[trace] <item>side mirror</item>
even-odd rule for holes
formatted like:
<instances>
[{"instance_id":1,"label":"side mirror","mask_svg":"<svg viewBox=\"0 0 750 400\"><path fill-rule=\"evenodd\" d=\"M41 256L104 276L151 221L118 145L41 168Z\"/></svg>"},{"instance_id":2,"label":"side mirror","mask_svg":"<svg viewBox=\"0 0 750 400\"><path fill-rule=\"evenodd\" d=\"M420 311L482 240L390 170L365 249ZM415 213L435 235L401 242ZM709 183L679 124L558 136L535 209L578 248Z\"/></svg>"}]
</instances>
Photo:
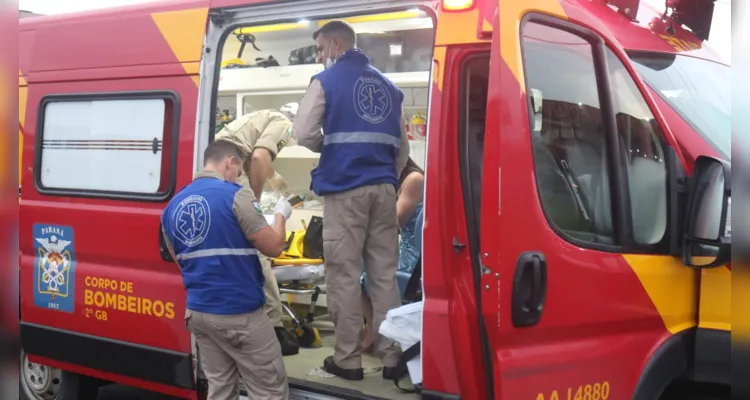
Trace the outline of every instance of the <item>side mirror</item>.
<instances>
[{"instance_id":1,"label":"side mirror","mask_svg":"<svg viewBox=\"0 0 750 400\"><path fill-rule=\"evenodd\" d=\"M695 268L712 268L724 265L731 261L731 164L713 157L701 156L695 161L688 209L683 247L683 264Z\"/></svg>"}]
</instances>

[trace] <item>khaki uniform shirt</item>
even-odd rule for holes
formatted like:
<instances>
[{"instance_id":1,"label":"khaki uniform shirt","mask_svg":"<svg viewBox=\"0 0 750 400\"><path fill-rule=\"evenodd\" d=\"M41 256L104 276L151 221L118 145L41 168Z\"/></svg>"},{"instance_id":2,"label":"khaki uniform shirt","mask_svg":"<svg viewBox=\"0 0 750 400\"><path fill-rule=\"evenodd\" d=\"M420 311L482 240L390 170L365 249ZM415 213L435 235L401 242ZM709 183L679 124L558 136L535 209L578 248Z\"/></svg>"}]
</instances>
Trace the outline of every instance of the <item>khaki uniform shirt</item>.
<instances>
[{"instance_id":1,"label":"khaki uniform shirt","mask_svg":"<svg viewBox=\"0 0 750 400\"><path fill-rule=\"evenodd\" d=\"M274 110L260 110L258 111L244 115L226 125L215 137L217 139L229 140L240 146L241 149L249 156L255 148L266 148L271 154L274 160L278 153L284 146L289 145L292 138L292 122L287 119L281 112Z\"/></svg>"},{"instance_id":2,"label":"khaki uniform shirt","mask_svg":"<svg viewBox=\"0 0 750 400\"><path fill-rule=\"evenodd\" d=\"M256 148L263 148L269 151L274 161L280 150L289 144L297 144L293 136L292 123L281 112L274 110L259 110L242 116L226 125L215 137L216 140L228 140L238 145L245 155L245 162L243 166L243 174L237 181L244 186L249 186L248 176L250 176L250 156Z\"/></svg>"},{"instance_id":3,"label":"khaki uniform shirt","mask_svg":"<svg viewBox=\"0 0 750 400\"><path fill-rule=\"evenodd\" d=\"M294 135L299 145L306 147L312 151L320 153L322 149L323 141L323 137L321 129L325 115L326 102L325 101L325 94L322 86L318 80L314 79L311 83L301 102L293 125ZM408 138L405 127L405 119L403 111L401 111L401 138L398 156L396 162L396 168L397 176L400 176L407 163L410 151Z\"/></svg>"}]
</instances>

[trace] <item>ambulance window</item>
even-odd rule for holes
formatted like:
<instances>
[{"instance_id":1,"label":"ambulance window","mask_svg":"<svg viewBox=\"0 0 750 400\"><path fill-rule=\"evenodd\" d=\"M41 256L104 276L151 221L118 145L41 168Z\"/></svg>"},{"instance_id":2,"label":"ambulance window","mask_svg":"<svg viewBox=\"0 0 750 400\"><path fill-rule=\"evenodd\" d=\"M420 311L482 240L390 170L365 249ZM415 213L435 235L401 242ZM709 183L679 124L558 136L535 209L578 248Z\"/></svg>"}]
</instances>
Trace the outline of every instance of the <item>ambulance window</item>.
<instances>
[{"instance_id":1,"label":"ambulance window","mask_svg":"<svg viewBox=\"0 0 750 400\"><path fill-rule=\"evenodd\" d=\"M532 140L536 178L541 202L549 224L576 240L604 244L614 244L614 238L605 147L605 135L591 45L580 37L562 30L530 22L523 26L523 53L527 87L533 109L530 124L532 128Z\"/></svg>"},{"instance_id":2,"label":"ambulance window","mask_svg":"<svg viewBox=\"0 0 750 400\"><path fill-rule=\"evenodd\" d=\"M626 212L632 222L633 242L642 246L656 245L664 240L667 224L667 170L665 164L663 133L633 79L617 56L609 49L605 50L617 132L606 132L603 112L600 108L599 88L592 47L588 41L572 33L540 24L526 23L523 28L524 65L531 109L530 119L536 176L541 202L549 223L567 236L578 241L607 245L622 245L615 240L611 196L611 179L606 142L607 136L617 138L621 171L627 179L624 190L629 196L629 208Z\"/></svg>"},{"instance_id":3,"label":"ambulance window","mask_svg":"<svg viewBox=\"0 0 750 400\"><path fill-rule=\"evenodd\" d=\"M632 78L622 63L612 51L607 49L607 61L612 88L614 109L620 141L622 161L627 171L630 197L630 209L632 218L634 241L639 244L646 245L658 244L662 239L666 231L667 223L667 172L664 153L664 137L659 125Z\"/></svg>"},{"instance_id":4,"label":"ambulance window","mask_svg":"<svg viewBox=\"0 0 750 400\"><path fill-rule=\"evenodd\" d=\"M43 99L40 107L41 113L37 135L35 169L35 177L40 194L69 195L131 199L155 199L166 198L174 187L176 154L177 125L172 123L178 104L176 93L132 94L106 95L108 96L51 96Z\"/></svg>"}]
</instances>

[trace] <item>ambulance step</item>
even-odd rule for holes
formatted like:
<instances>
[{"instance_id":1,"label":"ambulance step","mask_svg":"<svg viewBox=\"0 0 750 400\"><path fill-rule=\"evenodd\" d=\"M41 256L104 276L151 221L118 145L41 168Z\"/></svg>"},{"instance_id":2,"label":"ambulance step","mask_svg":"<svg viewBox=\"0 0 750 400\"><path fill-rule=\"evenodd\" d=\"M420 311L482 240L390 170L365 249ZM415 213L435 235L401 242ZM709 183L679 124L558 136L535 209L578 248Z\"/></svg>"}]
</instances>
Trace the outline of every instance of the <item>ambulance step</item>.
<instances>
[{"instance_id":1,"label":"ambulance step","mask_svg":"<svg viewBox=\"0 0 750 400\"><path fill-rule=\"evenodd\" d=\"M290 400L389 400L379 397L371 396L355 390L301 380L288 377L290 388ZM245 388L244 383L240 382L241 400L249 400Z\"/></svg>"},{"instance_id":2,"label":"ambulance step","mask_svg":"<svg viewBox=\"0 0 750 400\"><path fill-rule=\"evenodd\" d=\"M336 398L325 395L322 395L314 393L291 389L290 394L289 400L325 400L338 399ZM246 391L245 393L244 390L241 393L240 400L250 400L246 395Z\"/></svg>"},{"instance_id":3,"label":"ambulance step","mask_svg":"<svg viewBox=\"0 0 750 400\"><path fill-rule=\"evenodd\" d=\"M290 400L322 400L337 399L337 398L315 393L305 391L301 390L296 390L292 389L290 392Z\"/></svg>"}]
</instances>

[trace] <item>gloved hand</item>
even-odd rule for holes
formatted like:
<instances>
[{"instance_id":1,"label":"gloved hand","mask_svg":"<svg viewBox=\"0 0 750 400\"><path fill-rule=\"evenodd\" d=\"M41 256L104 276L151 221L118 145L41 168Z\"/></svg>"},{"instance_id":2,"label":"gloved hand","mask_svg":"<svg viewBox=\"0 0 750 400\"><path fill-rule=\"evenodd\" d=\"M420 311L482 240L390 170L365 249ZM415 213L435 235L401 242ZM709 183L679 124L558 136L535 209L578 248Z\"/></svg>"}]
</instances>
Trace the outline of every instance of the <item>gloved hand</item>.
<instances>
[{"instance_id":1,"label":"gloved hand","mask_svg":"<svg viewBox=\"0 0 750 400\"><path fill-rule=\"evenodd\" d=\"M287 221L290 217L292 212L292 206L284 197L280 197L277 201L274 213L283 215Z\"/></svg>"}]
</instances>

